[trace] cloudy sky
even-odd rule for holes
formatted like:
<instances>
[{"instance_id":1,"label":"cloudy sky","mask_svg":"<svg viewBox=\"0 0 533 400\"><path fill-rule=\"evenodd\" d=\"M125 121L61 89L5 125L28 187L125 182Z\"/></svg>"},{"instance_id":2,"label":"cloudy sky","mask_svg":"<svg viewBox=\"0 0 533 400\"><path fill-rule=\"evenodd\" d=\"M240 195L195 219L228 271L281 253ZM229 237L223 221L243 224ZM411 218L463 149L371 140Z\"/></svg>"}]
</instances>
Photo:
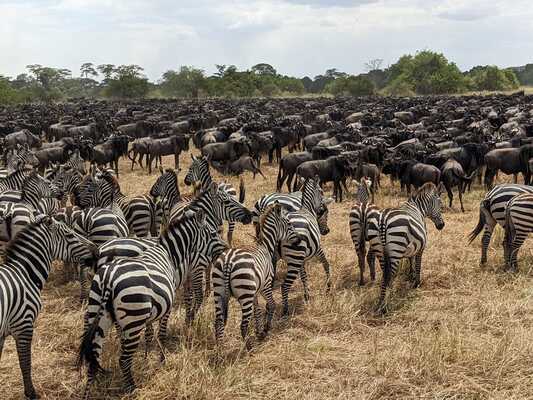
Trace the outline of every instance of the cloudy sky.
<instances>
[{"instance_id":1,"label":"cloudy sky","mask_svg":"<svg viewBox=\"0 0 533 400\"><path fill-rule=\"evenodd\" d=\"M27 64L37 63L49 66L70 68L76 75L82 62L143 65L150 79L157 80L164 71L184 65L193 65L213 73L215 64L235 64L242 70L260 62L269 62L281 73L297 76L314 76L332 67L351 73L363 72L365 61L382 57L386 66L403 54L422 49L430 49L442 52L464 69L480 64L511 66L533 62L533 8L528 0L233 0L0 0L0 74L12 76L23 71Z\"/></svg>"}]
</instances>

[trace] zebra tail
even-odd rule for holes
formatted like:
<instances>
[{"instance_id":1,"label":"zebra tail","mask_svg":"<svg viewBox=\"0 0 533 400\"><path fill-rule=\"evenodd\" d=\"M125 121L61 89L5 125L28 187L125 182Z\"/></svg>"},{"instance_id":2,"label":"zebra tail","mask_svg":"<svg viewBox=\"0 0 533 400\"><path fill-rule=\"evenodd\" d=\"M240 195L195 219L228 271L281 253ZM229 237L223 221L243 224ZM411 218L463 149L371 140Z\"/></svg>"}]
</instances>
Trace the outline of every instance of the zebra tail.
<instances>
[{"instance_id":1,"label":"zebra tail","mask_svg":"<svg viewBox=\"0 0 533 400\"><path fill-rule=\"evenodd\" d=\"M503 242L504 246L504 254L505 262L507 263L510 249L513 239L515 232L515 228L511 218L511 213L510 208L508 203L505 211L504 240Z\"/></svg>"},{"instance_id":2,"label":"zebra tail","mask_svg":"<svg viewBox=\"0 0 533 400\"><path fill-rule=\"evenodd\" d=\"M93 296L89 296L89 302L91 302L91 297L94 298L94 286L98 286L101 294L98 311L92 322L87 325L82 336L78 354L77 367L79 369L85 364L87 364L90 371L99 372L103 372L104 370L99 363L97 356L95 343L96 335L101 331L105 333L107 329L105 322L104 311L108 308L111 295L111 291L103 280L97 278L104 277L104 274L100 274L95 276L91 290Z\"/></svg>"},{"instance_id":3,"label":"zebra tail","mask_svg":"<svg viewBox=\"0 0 533 400\"><path fill-rule=\"evenodd\" d=\"M360 253L364 255L365 251L366 251L365 246L366 248L366 235L368 223L368 212L367 208L368 204L367 202L363 207L363 211L361 217L362 219L360 227L360 233L358 245L358 249Z\"/></svg>"},{"instance_id":4,"label":"zebra tail","mask_svg":"<svg viewBox=\"0 0 533 400\"><path fill-rule=\"evenodd\" d=\"M245 186L243 178L241 176L240 180L239 191L239 202L244 204L246 192L245 191Z\"/></svg>"},{"instance_id":5,"label":"zebra tail","mask_svg":"<svg viewBox=\"0 0 533 400\"><path fill-rule=\"evenodd\" d=\"M481 201L480 206L478 223L477 224L473 231L469 234L468 239L468 244L471 244L481 232L486 224L486 220L485 211L488 212L489 207L488 200L484 199L486 200Z\"/></svg>"},{"instance_id":6,"label":"zebra tail","mask_svg":"<svg viewBox=\"0 0 533 400\"><path fill-rule=\"evenodd\" d=\"M226 325L227 320L228 316L228 309L229 301L231 294L231 264L223 264L223 269L224 289L224 293L221 299L221 305L224 325Z\"/></svg>"}]
</instances>

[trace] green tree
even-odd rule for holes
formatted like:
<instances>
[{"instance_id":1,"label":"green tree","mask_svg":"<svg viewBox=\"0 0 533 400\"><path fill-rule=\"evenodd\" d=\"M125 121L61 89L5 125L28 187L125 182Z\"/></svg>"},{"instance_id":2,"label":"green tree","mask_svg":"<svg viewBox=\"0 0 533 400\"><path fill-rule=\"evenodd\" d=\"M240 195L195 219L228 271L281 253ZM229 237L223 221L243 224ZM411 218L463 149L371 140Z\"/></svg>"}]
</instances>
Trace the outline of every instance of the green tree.
<instances>
[{"instance_id":1,"label":"green tree","mask_svg":"<svg viewBox=\"0 0 533 400\"><path fill-rule=\"evenodd\" d=\"M510 69L504 70L500 69L496 66L478 66L471 69L466 75L473 81L473 89L478 90L494 91L511 90L515 89L519 87L519 82L514 72Z\"/></svg>"},{"instance_id":2,"label":"green tree","mask_svg":"<svg viewBox=\"0 0 533 400\"><path fill-rule=\"evenodd\" d=\"M104 95L109 97L126 98L142 98L146 96L151 88L147 78L142 74L143 68L137 65L121 65L114 69L113 74L110 78L106 78L107 82L107 86L104 90ZM105 72L101 72L105 75Z\"/></svg>"},{"instance_id":3,"label":"green tree","mask_svg":"<svg viewBox=\"0 0 533 400\"><path fill-rule=\"evenodd\" d=\"M254 65L251 69L252 72L259 75L266 75L274 76L278 75L276 69L269 64L265 63L261 63Z\"/></svg>"},{"instance_id":4,"label":"green tree","mask_svg":"<svg viewBox=\"0 0 533 400\"><path fill-rule=\"evenodd\" d=\"M331 82L326 86L326 91L336 96L366 96L374 94L375 90L374 85L371 80L364 76L349 76L338 78Z\"/></svg>"},{"instance_id":5,"label":"green tree","mask_svg":"<svg viewBox=\"0 0 533 400\"><path fill-rule=\"evenodd\" d=\"M201 91L207 91L208 83L203 70L187 66L183 66L177 71L169 70L163 74L160 84L163 94L174 97L191 97L198 98Z\"/></svg>"},{"instance_id":6,"label":"green tree","mask_svg":"<svg viewBox=\"0 0 533 400\"><path fill-rule=\"evenodd\" d=\"M111 79L115 71L115 65L111 64L102 64L97 66L97 70L104 76L104 82L105 82Z\"/></svg>"},{"instance_id":7,"label":"green tree","mask_svg":"<svg viewBox=\"0 0 533 400\"><path fill-rule=\"evenodd\" d=\"M89 76L94 77L98 75L93 63L85 63L81 65L80 70L80 75L85 78L89 78Z\"/></svg>"}]
</instances>

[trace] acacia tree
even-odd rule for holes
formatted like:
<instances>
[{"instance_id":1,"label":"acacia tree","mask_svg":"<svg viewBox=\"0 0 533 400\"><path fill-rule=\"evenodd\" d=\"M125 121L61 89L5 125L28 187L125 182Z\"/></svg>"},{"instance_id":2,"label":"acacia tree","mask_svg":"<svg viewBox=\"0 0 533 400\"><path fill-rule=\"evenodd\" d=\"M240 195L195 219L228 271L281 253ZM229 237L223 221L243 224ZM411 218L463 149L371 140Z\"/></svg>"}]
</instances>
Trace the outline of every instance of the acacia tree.
<instances>
[{"instance_id":1,"label":"acacia tree","mask_svg":"<svg viewBox=\"0 0 533 400\"><path fill-rule=\"evenodd\" d=\"M207 90L207 83L204 71L190 66L181 66L179 71L170 70L164 73L160 82L163 93L169 96L186 97L192 97L197 98L201 90Z\"/></svg>"},{"instance_id":2,"label":"acacia tree","mask_svg":"<svg viewBox=\"0 0 533 400\"><path fill-rule=\"evenodd\" d=\"M94 77L98 75L98 73L95 68L93 63L83 63L80 68L80 75L88 80L89 76L90 76Z\"/></svg>"}]
</instances>

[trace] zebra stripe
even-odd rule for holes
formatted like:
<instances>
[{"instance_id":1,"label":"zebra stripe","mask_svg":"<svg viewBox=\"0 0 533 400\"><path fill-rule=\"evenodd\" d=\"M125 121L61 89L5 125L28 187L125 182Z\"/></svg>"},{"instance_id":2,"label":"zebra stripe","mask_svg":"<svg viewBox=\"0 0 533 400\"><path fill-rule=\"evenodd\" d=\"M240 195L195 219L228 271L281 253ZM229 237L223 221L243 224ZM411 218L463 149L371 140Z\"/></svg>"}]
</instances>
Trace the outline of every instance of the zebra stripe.
<instances>
[{"instance_id":1,"label":"zebra stripe","mask_svg":"<svg viewBox=\"0 0 533 400\"><path fill-rule=\"evenodd\" d=\"M289 311L288 306L288 293L296 277L300 275L304 289L304 296L307 302L309 299L309 291L305 266L306 261L314 257L318 258L322 264L326 275L326 283L329 290L331 284L330 277L330 268L329 263L321 246L320 238L321 234L327 234L329 230L327 223L328 212L327 205L332 202L332 199L324 199L323 194L317 179L306 179L303 185L302 192L302 205L300 210L288 213L288 218L292 226L295 228L301 239L297 244L284 242L281 243L281 256L286 262L288 266L288 271L282 286L283 314L287 315Z\"/></svg>"},{"instance_id":2,"label":"zebra stripe","mask_svg":"<svg viewBox=\"0 0 533 400\"><path fill-rule=\"evenodd\" d=\"M205 189L209 187L213 181L210 172L208 158L204 156L196 157L191 154L192 162L189 167L189 169L184 179L184 183L189 186L197 182L201 182L202 188ZM227 192L227 194L237 199L237 191L231 184L224 182L218 184L220 188ZM235 226L235 222L228 222L228 242L231 246ZM242 204L244 201L244 185L241 179L240 197L239 200Z\"/></svg>"},{"instance_id":3,"label":"zebra stripe","mask_svg":"<svg viewBox=\"0 0 533 400\"><path fill-rule=\"evenodd\" d=\"M415 287L420 286L420 278L422 258L427 242L427 231L424 217L429 217L433 222L438 230L443 229L445 225L441 214L442 202L440 198L440 193L433 183L426 183L406 202L401 207L382 210L379 216L379 234L383 251L383 262L379 261L383 270L383 276L378 307L381 312L385 312L385 301L386 291L397 271L400 261L404 258L409 258L411 266L412 279ZM413 272L413 261L415 268Z\"/></svg>"},{"instance_id":4,"label":"zebra stripe","mask_svg":"<svg viewBox=\"0 0 533 400\"><path fill-rule=\"evenodd\" d=\"M15 339L20 366L23 377L25 397L35 399L36 395L31 376L31 346L34 322L41 308L41 291L49 275L52 260L59 259L70 261L91 260L95 251L94 246L90 242L74 232L64 224L52 222L50 218L43 218L38 221L29 225L18 234L8 247L5 264L0 266L0 358L4 341L8 335L12 335Z\"/></svg>"},{"instance_id":5,"label":"zebra stripe","mask_svg":"<svg viewBox=\"0 0 533 400\"><path fill-rule=\"evenodd\" d=\"M226 251L218 257L214 264L213 271L213 277L215 308L215 334L218 343L223 339L224 329L228 314L228 303L231 296L235 297L240 304L242 312L241 334L249 349L251 345L247 340L248 326L253 312L255 316L255 335L262 339L270 329L275 308L275 304L272 293L275 270L273 262L273 257L279 242L283 241L289 244L296 244L301 240L287 218L287 212L277 203L266 211L260 223L260 232L257 244L251 249L233 248ZM263 296L267 303L266 309L267 314L263 331L261 327L261 313L258 303L258 294Z\"/></svg>"},{"instance_id":6,"label":"zebra stripe","mask_svg":"<svg viewBox=\"0 0 533 400\"><path fill-rule=\"evenodd\" d=\"M142 330L147 326L147 342L151 339L151 324L159 320L159 345L162 352L161 342L165 339L168 319L173 305L176 288L181 286L190 270L194 255L205 250L206 243L221 241L216 232L206 225L204 213L191 211L170 225L160 238L159 244L146 250L141 257L130 259L118 259L100 268L93 279L86 316L86 325L79 352L79 365L88 364L88 381L84 393L84 399L88 398L90 388L97 372L101 371L100 362L103 346L107 332L115 322L121 332L121 348L120 365L124 379L124 387L129 393L136 388L131 369L134 354L139 344ZM204 257L211 258L214 254L202 253Z\"/></svg>"},{"instance_id":7,"label":"zebra stripe","mask_svg":"<svg viewBox=\"0 0 533 400\"><path fill-rule=\"evenodd\" d=\"M497 224L505 228L505 212L508 202L517 195L524 193L533 193L533 187L519 184L500 184L493 187L485 196L480 204L479 219L477 225L469 236L469 244L483 231L482 240L481 259L479 264L485 265L487 261L487 255L488 249L494 228Z\"/></svg>"},{"instance_id":8,"label":"zebra stripe","mask_svg":"<svg viewBox=\"0 0 533 400\"><path fill-rule=\"evenodd\" d=\"M507 268L514 272L518 271L517 255L520 248L528 237L529 233L533 231L533 193L523 193L512 198L507 204L505 212L505 228L504 249L505 263Z\"/></svg>"},{"instance_id":9,"label":"zebra stripe","mask_svg":"<svg viewBox=\"0 0 533 400\"><path fill-rule=\"evenodd\" d=\"M39 209L39 203L44 198L58 198L62 196L62 192L54 185L49 181L37 174L37 171L33 171L27 176L26 176L20 189L10 190L6 190L0 194L0 201L9 201L26 204L35 211Z\"/></svg>"}]
</instances>

